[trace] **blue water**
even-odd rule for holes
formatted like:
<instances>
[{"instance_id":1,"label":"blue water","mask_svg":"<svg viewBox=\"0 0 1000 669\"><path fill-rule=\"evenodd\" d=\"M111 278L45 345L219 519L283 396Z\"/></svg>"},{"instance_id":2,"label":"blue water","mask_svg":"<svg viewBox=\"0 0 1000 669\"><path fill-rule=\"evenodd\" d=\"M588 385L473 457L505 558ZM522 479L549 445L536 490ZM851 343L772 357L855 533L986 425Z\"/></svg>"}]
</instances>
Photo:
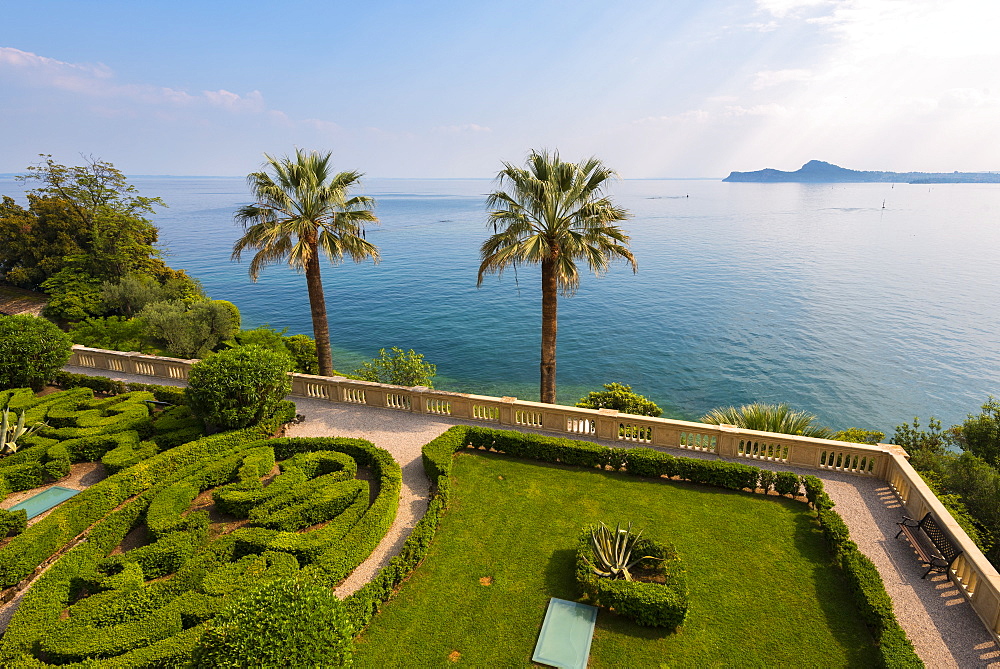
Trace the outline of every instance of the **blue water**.
<instances>
[{"instance_id":1,"label":"blue water","mask_svg":"<svg viewBox=\"0 0 1000 669\"><path fill-rule=\"evenodd\" d=\"M653 180L619 182L613 195L635 215L626 225L639 266L637 276L620 264L602 279L585 274L578 295L559 301L558 400L568 404L605 382L622 381L659 403L670 416L695 418L717 405L783 401L815 413L831 427L861 426L886 430L915 416L937 415L947 424L959 422L1000 387L1000 185L764 184ZM383 347L413 348L438 365L437 388L537 399L540 306L538 269L527 267L477 288L478 247L486 235L484 197L493 184L487 180L369 180L363 191L376 197L381 227L368 230L368 239L381 247L382 263L323 267L336 368L350 372ZM232 211L250 200L242 178L134 178L142 194L161 196L171 206L156 217L169 264L199 277L211 296L236 302L248 327L265 323L299 332L312 333L304 278L282 266L266 270L256 285L247 279L246 266L230 262L231 245L241 230L232 223ZM0 178L0 193L20 193L21 185Z\"/></svg>"}]
</instances>

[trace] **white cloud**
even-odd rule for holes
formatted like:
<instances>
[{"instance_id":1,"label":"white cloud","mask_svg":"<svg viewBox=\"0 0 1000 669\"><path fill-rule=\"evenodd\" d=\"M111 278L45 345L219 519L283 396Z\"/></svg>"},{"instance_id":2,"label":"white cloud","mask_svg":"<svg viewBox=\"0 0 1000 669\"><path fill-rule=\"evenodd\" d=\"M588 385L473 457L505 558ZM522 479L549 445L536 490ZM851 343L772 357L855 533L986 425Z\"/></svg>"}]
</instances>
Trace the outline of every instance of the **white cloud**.
<instances>
[{"instance_id":1,"label":"white cloud","mask_svg":"<svg viewBox=\"0 0 1000 669\"><path fill-rule=\"evenodd\" d=\"M810 70L802 69L786 69L782 70L766 70L757 72L752 85L753 89L761 89L768 88L791 82L797 82L806 81L812 78L813 74Z\"/></svg>"},{"instance_id":2,"label":"white cloud","mask_svg":"<svg viewBox=\"0 0 1000 669\"><path fill-rule=\"evenodd\" d=\"M113 77L111 69L102 64L73 64L42 56L10 47L0 47L0 68L8 68L31 69L37 71L46 71L57 73L69 71L78 73L85 76L105 79Z\"/></svg>"},{"instance_id":3,"label":"white cloud","mask_svg":"<svg viewBox=\"0 0 1000 669\"><path fill-rule=\"evenodd\" d=\"M266 110L263 97L259 91L255 90L245 96L221 89L218 91L204 91L203 94L211 105L236 112L262 112Z\"/></svg>"},{"instance_id":4,"label":"white cloud","mask_svg":"<svg viewBox=\"0 0 1000 669\"><path fill-rule=\"evenodd\" d=\"M69 63L8 47L0 47L0 76L13 77L18 83L36 88L48 88L72 93L101 101L96 104L105 116L111 114L115 103L148 105L181 108L203 105L236 113L261 113L267 110L262 94L258 90L244 95L222 90L194 93L167 87L159 87L146 84L127 84L118 82L113 71L104 64L93 65ZM130 110L124 109L118 113L127 114Z\"/></svg>"},{"instance_id":5,"label":"white cloud","mask_svg":"<svg viewBox=\"0 0 1000 669\"><path fill-rule=\"evenodd\" d=\"M757 6L759 10L766 12L778 18L782 18L799 15L805 10L809 10L828 6L833 4L833 0L757 0Z\"/></svg>"}]
</instances>

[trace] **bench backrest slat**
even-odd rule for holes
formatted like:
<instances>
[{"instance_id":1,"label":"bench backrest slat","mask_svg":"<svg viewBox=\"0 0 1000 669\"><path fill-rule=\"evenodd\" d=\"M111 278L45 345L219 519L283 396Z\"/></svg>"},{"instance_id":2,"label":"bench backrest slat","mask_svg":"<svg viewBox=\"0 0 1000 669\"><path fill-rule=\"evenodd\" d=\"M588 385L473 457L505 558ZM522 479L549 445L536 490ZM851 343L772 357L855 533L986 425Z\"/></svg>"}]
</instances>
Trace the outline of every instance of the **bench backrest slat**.
<instances>
[{"instance_id":1,"label":"bench backrest slat","mask_svg":"<svg viewBox=\"0 0 1000 669\"><path fill-rule=\"evenodd\" d=\"M950 561L962 552L954 546L949 536L937 523L930 513L927 513L924 518L920 521L919 526L941 552L945 559Z\"/></svg>"}]
</instances>

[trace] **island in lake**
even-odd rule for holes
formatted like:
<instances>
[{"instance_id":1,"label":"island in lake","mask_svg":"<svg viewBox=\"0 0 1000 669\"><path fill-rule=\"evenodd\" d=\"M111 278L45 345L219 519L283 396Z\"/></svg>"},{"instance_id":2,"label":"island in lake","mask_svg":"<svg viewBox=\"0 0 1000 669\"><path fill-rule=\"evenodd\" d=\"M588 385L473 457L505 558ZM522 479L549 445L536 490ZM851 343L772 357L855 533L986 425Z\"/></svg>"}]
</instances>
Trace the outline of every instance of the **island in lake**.
<instances>
[{"instance_id":1,"label":"island in lake","mask_svg":"<svg viewBox=\"0 0 1000 669\"><path fill-rule=\"evenodd\" d=\"M823 161L811 160L796 171L792 172L770 169L766 169L750 172L732 172L722 181L729 182L751 182L774 183L785 182L808 183L842 183L887 182L918 184L941 183L1000 183L1000 172L977 172L969 173L959 172L945 173L911 172L861 171L843 168Z\"/></svg>"}]
</instances>

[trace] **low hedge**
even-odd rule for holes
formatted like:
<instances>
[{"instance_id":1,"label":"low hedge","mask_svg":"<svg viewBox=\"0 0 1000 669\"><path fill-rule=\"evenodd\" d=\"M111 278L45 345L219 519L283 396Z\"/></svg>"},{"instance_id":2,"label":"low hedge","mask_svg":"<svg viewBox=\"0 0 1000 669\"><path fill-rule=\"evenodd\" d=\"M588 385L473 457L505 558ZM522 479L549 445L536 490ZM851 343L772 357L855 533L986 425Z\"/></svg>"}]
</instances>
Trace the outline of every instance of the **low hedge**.
<instances>
[{"instance_id":1,"label":"low hedge","mask_svg":"<svg viewBox=\"0 0 1000 669\"><path fill-rule=\"evenodd\" d=\"M24 509L13 511L5 509L0 509L0 539L23 532L27 525L27 515Z\"/></svg>"},{"instance_id":2,"label":"low hedge","mask_svg":"<svg viewBox=\"0 0 1000 669\"><path fill-rule=\"evenodd\" d=\"M151 392L156 400L176 405L185 404L184 387L137 383L132 383L111 379L107 377L72 373L64 371L58 371L53 379L53 383L63 389L68 389L81 387L88 388L96 392L108 395L117 395L132 391L146 391Z\"/></svg>"},{"instance_id":3,"label":"low hedge","mask_svg":"<svg viewBox=\"0 0 1000 669\"><path fill-rule=\"evenodd\" d=\"M65 544L130 497L139 494L188 466L201 470L219 454L232 450L236 445L251 443L274 432L278 427L294 418L295 405L287 401L272 419L254 428L219 434L166 451L115 474L78 494L54 510L46 517L12 540L0 550L0 587L9 587L27 576L43 561Z\"/></svg>"},{"instance_id":4,"label":"low hedge","mask_svg":"<svg viewBox=\"0 0 1000 669\"><path fill-rule=\"evenodd\" d=\"M688 612L689 595L683 566L674 547L649 539L640 538L635 544L632 555L637 556L650 556L636 564L638 568L650 570L664 579L664 583L620 580L607 578L596 575L589 561L594 558L589 542L591 532L589 527L581 533L577 547L575 572L577 584L583 597L596 606L607 607L642 626L659 627L674 630L682 624Z\"/></svg>"},{"instance_id":5,"label":"low hedge","mask_svg":"<svg viewBox=\"0 0 1000 669\"><path fill-rule=\"evenodd\" d=\"M892 668L924 666L894 614L891 599L885 589L884 583L874 563L859 550L855 542L851 541L848 527L839 514L830 508L825 508L825 504L833 505L822 489L822 482L817 479L820 487L813 480L807 484L807 489L811 486L815 496L820 502L817 512L818 519L836 560L848 583L861 618L872 633L878 647L882 666Z\"/></svg>"},{"instance_id":6,"label":"low hedge","mask_svg":"<svg viewBox=\"0 0 1000 669\"><path fill-rule=\"evenodd\" d=\"M284 629L290 624L283 613L262 605L250 591L274 591L284 579L299 580L300 562L312 565L302 572L302 580L328 588L355 559L358 563L381 538L369 536L380 525L388 527L393 521L401 483L400 467L387 452L359 439L286 439L219 443L233 433L210 436L159 455L115 476L121 477L160 463L159 471L169 470L93 526L87 541L57 560L27 593L0 644L0 666L41 667L53 662L116 667L186 666L223 643L213 630L227 629L225 612L251 596L255 630ZM275 514L299 515L299 521L320 520L324 526L304 533L248 527L211 539L205 512L190 512L191 502L197 494L221 485L220 490L249 489L273 469L277 454L283 471L264 491L286 478L310 492L290 496L272 510ZM127 534L144 521L153 543L108 556ZM236 647L247 651L239 666L275 651L254 632ZM366 482L343 480L360 466L368 467L381 486L371 507ZM345 512L333 518L307 516L318 506L341 508L346 490L355 498ZM345 613L336 627L341 630L344 662L349 661L351 627ZM295 539L298 550L278 551L273 546ZM257 533L268 540L255 542L246 537ZM251 503L244 508L248 516L257 508ZM324 662L335 663L334 657L323 654Z\"/></svg>"}]
</instances>

